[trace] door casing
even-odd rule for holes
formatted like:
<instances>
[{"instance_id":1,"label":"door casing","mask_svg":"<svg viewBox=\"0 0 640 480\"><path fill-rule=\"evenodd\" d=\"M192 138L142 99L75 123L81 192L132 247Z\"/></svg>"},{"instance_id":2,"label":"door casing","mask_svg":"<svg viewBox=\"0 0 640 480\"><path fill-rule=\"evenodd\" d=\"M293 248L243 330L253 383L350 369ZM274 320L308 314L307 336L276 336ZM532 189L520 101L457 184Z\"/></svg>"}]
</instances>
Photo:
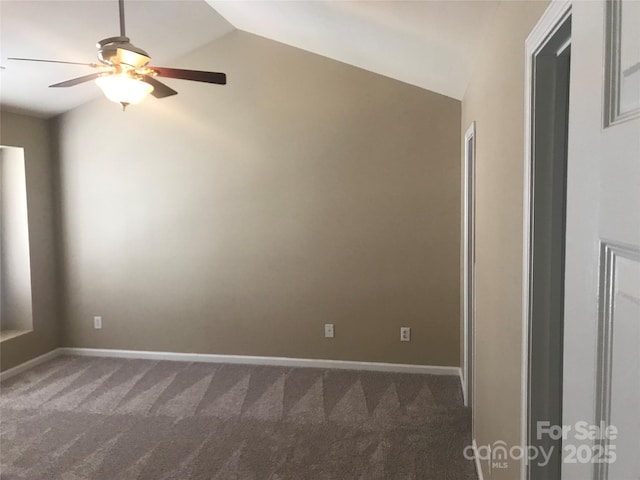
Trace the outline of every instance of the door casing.
<instances>
[{"instance_id":1,"label":"door casing","mask_svg":"<svg viewBox=\"0 0 640 480\"><path fill-rule=\"evenodd\" d=\"M557 0L552 2L532 31L525 43L525 134L523 220L523 232L522 323L522 359L521 382L521 445L524 450L529 446L529 416L530 398L529 383L530 361L530 342L532 299L532 228L534 199L533 178L534 166L533 147L534 137L533 133L534 105L534 64L537 53L543 48L547 41L564 23L571 14L572 0ZM527 480L529 472L527 462L521 461L520 480Z\"/></svg>"},{"instance_id":2,"label":"door casing","mask_svg":"<svg viewBox=\"0 0 640 480\"><path fill-rule=\"evenodd\" d=\"M464 181L463 190L464 194L463 203L463 343L463 393L465 406L473 406L474 380L473 367L474 363L475 323L475 242L475 154L476 150L475 143L475 122L472 122L464 137Z\"/></svg>"}]
</instances>

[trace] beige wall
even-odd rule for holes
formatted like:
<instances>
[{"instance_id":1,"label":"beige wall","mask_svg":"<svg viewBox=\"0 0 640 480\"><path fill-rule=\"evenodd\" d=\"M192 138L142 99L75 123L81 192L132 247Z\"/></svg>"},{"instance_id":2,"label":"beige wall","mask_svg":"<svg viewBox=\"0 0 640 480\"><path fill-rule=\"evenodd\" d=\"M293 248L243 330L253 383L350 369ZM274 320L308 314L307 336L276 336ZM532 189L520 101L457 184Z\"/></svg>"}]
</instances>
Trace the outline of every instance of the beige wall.
<instances>
[{"instance_id":1,"label":"beige wall","mask_svg":"<svg viewBox=\"0 0 640 480\"><path fill-rule=\"evenodd\" d=\"M341 359L443 365L459 365L459 252L460 102L455 100L243 32L234 32L178 62L179 67L227 71L230 83L224 87L168 80L181 94L164 100L150 98L122 113L119 106L102 98L58 118L59 131L66 316L64 342L67 346ZM323 339L323 323L336 323L336 339ZM412 342L399 342L399 326L412 326ZM93 330L92 315L103 315L103 330Z\"/></svg>"},{"instance_id":2,"label":"beige wall","mask_svg":"<svg viewBox=\"0 0 640 480\"><path fill-rule=\"evenodd\" d=\"M474 425L478 446L502 440L511 446L520 444L520 419L522 283L524 114L524 66L525 40L547 6L546 2L501 2L474 70L471 83L463 99L462 132L466 131L472 121L476 120L476 157L477 179L476 216L476 335ZM493 469L491 478L484 461L485 478L511 480L518 477L519 463L510 460L508 469Z\"/></svg>"},{"instance_id":3,"label":"beige wall","mask_svg":"<svg viewBox=\"0 0 640 480\"><path fill-rule=\"evenodd\" d=\"M59 346L58 301L59 294L56 267L55 204L53 190L54 168L51 157L51 149L49 125L47 121L2 111L0 115L0 143L4 146L24 147L30 253L33 327L31 332L2 341L0 345L0 369L5 370L49 351Z\"/></svg>"}]
</instances>

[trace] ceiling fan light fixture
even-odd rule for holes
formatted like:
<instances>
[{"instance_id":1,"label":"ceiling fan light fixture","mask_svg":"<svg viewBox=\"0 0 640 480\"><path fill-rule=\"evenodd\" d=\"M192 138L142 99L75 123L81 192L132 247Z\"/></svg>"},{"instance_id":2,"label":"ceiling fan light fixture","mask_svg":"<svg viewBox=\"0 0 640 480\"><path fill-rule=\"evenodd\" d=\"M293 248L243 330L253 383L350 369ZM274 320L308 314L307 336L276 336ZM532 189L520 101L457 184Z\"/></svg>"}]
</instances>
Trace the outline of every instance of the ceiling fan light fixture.
<instances>
[{"instance_id":1,"label":"ceiling fan light fixture","mask_svg":"<svg viewBox=\"0 0 640 480\"><path fill-rule=\"evenodd\" d=\"M154 90L153 86L141 80L125 75L107 75L97 78L95 81L108 99L116 103L120 103L125 107L131 104L136 104L140 102L149 94Z\"/></svg>"},{"instance_id":2,"label":"ceiling fan light fixture","mask_svg":"<svg viewBox=\"0 0 640 480\"><path fill-rule=\"evenodd\" d=\"M51 88L66 88L94 80L109 100L121 104L124 111L128 105L141 102L147 95L151 94L158 99L169 97L179 93L154 77L164 77L222 85L227 84L226 73L148 66L151 59L147 52L133 45L125 34L124 11L124 0L118 0L120 19L120 35L103 39L97 43L99 64L37 59L8 57L11 60L82 65L97 69L97 72L50 85Z\"/></svg>"}]
</instances>

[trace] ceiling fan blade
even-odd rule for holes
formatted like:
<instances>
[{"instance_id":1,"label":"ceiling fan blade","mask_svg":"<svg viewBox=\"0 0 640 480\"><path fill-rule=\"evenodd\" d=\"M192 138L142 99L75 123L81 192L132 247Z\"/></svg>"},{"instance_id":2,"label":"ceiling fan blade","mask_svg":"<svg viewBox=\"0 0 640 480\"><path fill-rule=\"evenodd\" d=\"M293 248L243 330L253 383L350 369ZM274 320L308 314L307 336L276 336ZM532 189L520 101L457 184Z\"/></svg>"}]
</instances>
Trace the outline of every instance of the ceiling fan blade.
<instances>
[{"instance_id":1,"label":"ceiling fan blade","mask_svg":"<svg viewBox=\"0 0 640 480\"><path fill-rule=\"evenodd\" d=\"M158 76L163 77L187 80L203 82L223 85L226 84L226 74L217 72L213 72L193 70L178 69L161 67L155 67L151 66L147 68L155 71Z\"/></svg>"},{"instance_id":2,"label":"ceiling fan blade","mask_svg":"<svg viewBox=\"0 0 640 480\"><path fill-rule=\"evenodd\" d=\"M97 65L93 63L87 63L75 62L63 61L51 60L41 59L19 58L13 57L9 57L8 60L19 61L38 62L51 63L64 64L81 65L85 66L96 67Z\"/></svg>"},{"instance_id":3,"label":"ceiling fan blade","mask_svg":"<svg viewBox=\"0 0 640 480\"><path fill-rule=\"evenodd\" d=\"M69 87L73 86L96 79L103 75L102 73L95 73L80 77L59 83L48 86L50 87Z\"/></svg>"},{"instance_id":4,"label":"ceiling fan blade","mask_svg":"<svg viewBox=\"0 0 640 480\"><path fill-rule=\"evenodd\" d=\"M143 78L144 82L148 83L154 87L154 89L151 93L151 95L158 99L163 98L177 94L178 92L172 89L163 83L157 80L149 75L144 75Z\"/></svg>"}]
</instances>

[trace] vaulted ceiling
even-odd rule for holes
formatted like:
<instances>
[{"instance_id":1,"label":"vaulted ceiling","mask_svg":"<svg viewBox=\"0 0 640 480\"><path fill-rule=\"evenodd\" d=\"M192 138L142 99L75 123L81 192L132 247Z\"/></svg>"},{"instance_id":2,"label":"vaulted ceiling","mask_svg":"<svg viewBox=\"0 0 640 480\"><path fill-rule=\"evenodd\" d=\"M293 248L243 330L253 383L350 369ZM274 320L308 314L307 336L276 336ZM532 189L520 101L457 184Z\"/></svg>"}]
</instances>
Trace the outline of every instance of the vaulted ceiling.
<instances>
[{"instance_id":1,"label":"vaulted ceiling","mask_svg":"<svg viewBox=\"0 0 640 480\"><path fill-rule=\"evenodd\" d=\"M464 95L476 53L497 7L497 1L361 1L292 1L146 0L126 0L127 33L133 43L149 51L155 65L172 66L168 62L212 41L236 28L459 99ZM0 74L0 101L5 108L47 117L67 111L101 94L92 82L69 89L48 89L47 85L89 73L87 66L43 64L7 61L7 57L25 57L90 62L95 61L95 42L119 34L117 0L49 0L45 1L1 0L0 5Z\"/></svg>"},{"instance_id":2,"label":"vaulted ceiling","mask_svg":"<svg viewBox=\"0 0 640 480\"><path fill-rule=\"evenodd\" d=\"M494 14L497 2L488 0L462 1L457 0L389 1L249 1L232 2L220 0L207 0L221 15L239 29L306 50L458 99L464 95L475 53Z\"/></svg>"}]
</instances>

